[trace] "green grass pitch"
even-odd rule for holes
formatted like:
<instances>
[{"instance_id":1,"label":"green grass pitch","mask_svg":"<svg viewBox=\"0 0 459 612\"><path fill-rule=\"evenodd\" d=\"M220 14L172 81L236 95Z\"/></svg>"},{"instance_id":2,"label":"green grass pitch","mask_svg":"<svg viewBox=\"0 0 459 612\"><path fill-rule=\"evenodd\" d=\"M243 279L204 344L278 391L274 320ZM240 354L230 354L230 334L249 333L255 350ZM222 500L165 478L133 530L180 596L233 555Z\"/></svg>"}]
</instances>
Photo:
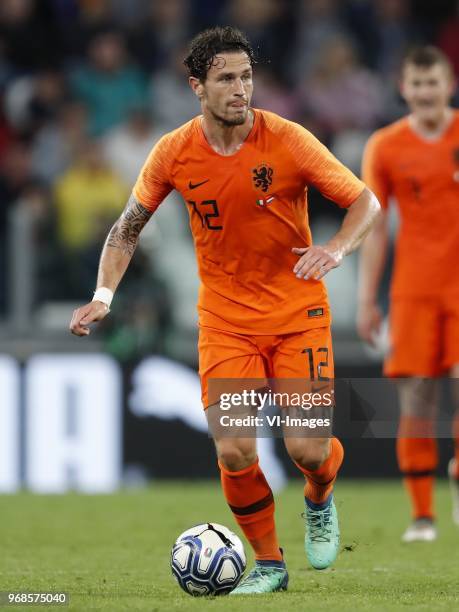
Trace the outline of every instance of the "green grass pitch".
<instances>
[{"instance_id":1,"label":"green grass pitch","mask_svg":"<svg viewBox=\"0 0 459 612\"><path fill-rule=\"evenodd\" d=\"M192 598L181 591L171 576L169 554L172 542L182 531L196 523L211 521L220 522L238 531L224 501L217 482L155 483L146 491L129 491L107 496L35 496L27 493L0 497L0 591L68 591L72 601L66 609L40 605L40 609L101 610L113 611L118 610L242 611L252 612L261 604L264 610L312 611L323 610L351 611L438 610L459 610L459 530L451 522L449 492L445 480L437 485L437 500L440 535L436 543L404 545L400 543L400 536L407 523L407 504L400 482L340 481L336 488L336 499L340 517L342 536L341 552L333 569L319 572L309 568L303 553L302 482L294 480L277 498L277 524L290 574L289 592L249 598ZM11 610L32 610L15 605Z\"/></svg>"}]
</instances>

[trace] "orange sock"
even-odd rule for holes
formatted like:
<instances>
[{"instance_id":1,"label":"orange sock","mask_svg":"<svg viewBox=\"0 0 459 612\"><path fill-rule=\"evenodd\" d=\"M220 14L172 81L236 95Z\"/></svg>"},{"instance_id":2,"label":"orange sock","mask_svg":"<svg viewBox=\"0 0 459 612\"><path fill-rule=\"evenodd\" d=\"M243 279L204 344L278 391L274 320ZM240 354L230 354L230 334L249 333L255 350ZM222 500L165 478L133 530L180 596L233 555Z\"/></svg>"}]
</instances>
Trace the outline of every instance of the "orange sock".
<instances>
[{"instance_id":1,"label":"orange sock","mask_svg":"<svg viewBox=\"0 0 459 612\"><path fill-rule=\"evenodd\" d=\"M434 474L438 461L437 442L433 435L433 420L403 415L400 420L399 429L399 436L397 440L397 456L399 468L404 477L404 483L411 500L413 518L433 518L433 496ZM433 436L428 438L410 437L404 437L421 434Z\"/></svg>"},{"instance_id":2,"label":"orange sock","mask_svg":"<svg viewBox=\"0 0 459 612\"><path fill-rule=\"evenodd\" d=\"M459 410L457 410L454 416L452 429L455 449L456 471L455 477L459 480Z\"/></svg>"},{"instance_id":3,"label":"orange sock","mask_svg":"<svg viewBox=\"0 0 459 612\"><path fill-rule=\"evenodd\" d=\"M325 502L333 490L333 486L337 476L338 471L343 461L344 451L342 444L337 438L332 438L330 444L330 454L324 463L316 471L310 471L305 469L296 462L297 467L302 471L306 478L306 483L304 489L304 496L315 504L321 504Z\"/></svg>"},{"instance_id":4,"label":"orange sock","mask_svg":"<svg viewBox=\"0 0 459 612\"><path fill-rule=\"evenodd\" d=\"M253 548L256 560L282 560L282 555L279 547L274 520L274 500L272 492L259 466L258 459L254 464L240 471L229 471L219 462L223 492L236 520Z\"/></svg>"}]
</instances>

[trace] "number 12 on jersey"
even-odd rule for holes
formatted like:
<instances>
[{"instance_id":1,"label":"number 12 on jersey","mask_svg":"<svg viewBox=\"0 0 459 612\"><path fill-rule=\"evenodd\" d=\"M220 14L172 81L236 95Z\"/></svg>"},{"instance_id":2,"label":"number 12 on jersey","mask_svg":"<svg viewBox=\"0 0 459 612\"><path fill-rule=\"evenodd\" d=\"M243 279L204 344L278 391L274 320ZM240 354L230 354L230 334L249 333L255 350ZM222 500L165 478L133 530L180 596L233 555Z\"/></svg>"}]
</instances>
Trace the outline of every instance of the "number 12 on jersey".
<instances>
[{"instance_id":1,"label":"number 12 on jersey","mask_svg":"<svg viewBox=\"0 0 459 612\"><path fill-rule=\"evenodd\" d=\"M223 230L223 225L217 225L215 221L212 222L211 219L219 218L219 212L216 200L206 200L199 202L188 200L187 202L192 208L194 212L199 218L203 227L212 230Z\"/></svg>"}]
</instances>

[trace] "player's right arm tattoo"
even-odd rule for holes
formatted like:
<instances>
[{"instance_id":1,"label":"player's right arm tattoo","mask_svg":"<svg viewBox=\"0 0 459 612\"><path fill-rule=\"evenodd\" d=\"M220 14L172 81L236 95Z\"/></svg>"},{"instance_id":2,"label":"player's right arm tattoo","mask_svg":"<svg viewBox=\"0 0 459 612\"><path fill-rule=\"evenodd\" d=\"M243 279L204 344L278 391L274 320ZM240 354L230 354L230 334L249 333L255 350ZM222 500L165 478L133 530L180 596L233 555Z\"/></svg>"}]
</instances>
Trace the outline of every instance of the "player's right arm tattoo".
<instances>
[{"instance_id":1,"label":"player's right arm tattoo","mask_svg":"<svg viewBox=\"0 0 459 612\"><path fill-rule=\"evenodd\" d=\"M108 237L106 245L109 247L121 249L123 253L132 256L137 245L140 233L152 215L152 213L140 204L135 197L131 195L122 214L111 230Z\"/></svg>"}]
</instances>

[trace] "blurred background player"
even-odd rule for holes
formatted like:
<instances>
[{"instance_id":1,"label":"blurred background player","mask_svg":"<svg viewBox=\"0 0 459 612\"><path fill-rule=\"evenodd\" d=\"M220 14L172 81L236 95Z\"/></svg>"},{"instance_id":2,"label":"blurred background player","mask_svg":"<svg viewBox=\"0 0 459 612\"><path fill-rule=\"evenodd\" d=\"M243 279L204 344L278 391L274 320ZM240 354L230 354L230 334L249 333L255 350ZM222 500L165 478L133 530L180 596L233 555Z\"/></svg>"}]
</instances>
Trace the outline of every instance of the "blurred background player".
<instances>
[{"instance_id":1,"label":"blurred background player","mask_svg":"<svg viewBox=\"0 0 459 612\"><path fill-rule=\"evenodd\" d=\"M141 229L171 190L178 190L187 204L201 279L199 303L199 367L204 408L214 405L218 398L212 396L207 384L211 378L303 378L309 375L310 365L304 354L308 349L315 358L321 356L321 376L333 379L329 306L321 278L359 245L380 207L372 193L307 130L274 114L251 108L253 51L244 35L234 27L208 29L194 38L185 62L189 72L189 84L201 103L202 115L164 136L153 149L141 171L126 208L109 233L101 258L97 286L93 301L74 311L70 330L81 337L89 334L89 324L106 317L114 293L134 253ZM223 490L231 510L255 552L256 565L234 594L270 592L287 588L288 576L275 529L273 494L259 466L255 438L221 437L215 438ZM339 549L339 530L332 490L344 454L339 440L327 438L284 438L287 452L306 478L305 497L307 532L305 543L308 559L317 570L330 566ZM324 246L313 245L307 219L306 187L311 184L348 211L338 233Z\"/></svg>"},{"instance_id":2,"label":"blurred background player","mask_svg":"<svg viewBox=\"0 0 459 612\"><path fill-rule=\"evenodd\" d=\"M448 106L455 87L452 67L446 56L434 46L416 48L406 58L402 66L401 93L411 111L408 116L374 133L366 147L363 163L363 180L376 194L384 209L361 251L358 327L361 338L374 344L382 323L382 314L378 304L378 292L388 252L388 207L391 196L396 199L401 222L396 242L395 262L392 280L390 310L390 351L386 358L384 371L387 376L402 378L398 383L401 412L397 444L397 459L411 500L413 521L402 537L405 542L434 540L437 535L433 502L434 471L437 465L437 443L435 435L435 417L438 407L440 387L438 377L446 374L455 380L452 389L453 400L458 408L459 348L459 267L455 264L459 242L459 113ZM452 424L456 456L450 461L449 470L453 495L453 519L459 526L459 412L457 410Z\"/></svg>"}]
</instances>

